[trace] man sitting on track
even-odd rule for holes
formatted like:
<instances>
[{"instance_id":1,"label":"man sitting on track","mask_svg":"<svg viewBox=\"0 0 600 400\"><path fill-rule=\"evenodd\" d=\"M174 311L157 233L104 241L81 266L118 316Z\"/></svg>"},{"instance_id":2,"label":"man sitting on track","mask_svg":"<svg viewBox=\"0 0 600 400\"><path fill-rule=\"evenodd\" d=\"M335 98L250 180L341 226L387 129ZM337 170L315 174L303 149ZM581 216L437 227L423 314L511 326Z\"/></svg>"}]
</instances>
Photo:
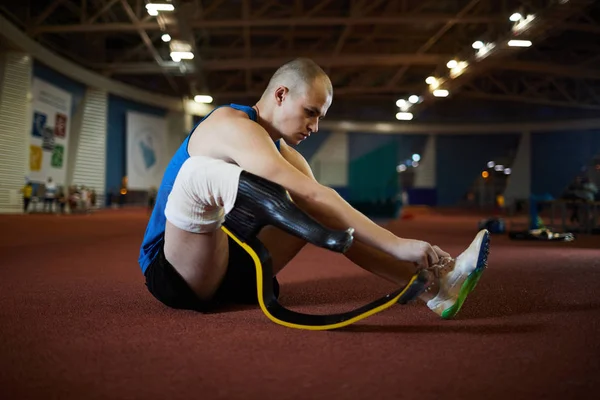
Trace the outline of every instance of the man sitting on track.
<instances>
[{"instance_id":1,"label":"man sitting on track","mask_svg":"<svg viewBox=\"0 0 600 400\"><path fill-rule=\"evenodd\" d=\"M403 286L418 269L432 270L432 284L429 291L420 296L430 309L444 318L454 317L486 266L489 236L486 231L481 231L468 249L455 259L438 247L422 241L400 238L376 224L345 202L335 191L318 183L305 159L293 147L317 131L320 119L325 116L332 101L332 84L325 72L310 59L297 59L282 66L276 71L259 101L252 107L233 104L216 108L197 125L173 157L166 170L142 243L139 260L149 291L160 301L170 307L207 312L227 303L257 303L256 279L253 261L245 251L219 228L235 202L242 169L280 185L287 190L295 204L325 226L334 229L354 228L355 241L344 255L364 269ZM307 242L272 226L266 226L258 236L271 255L275 275L284 268ZM273 277L274 288L278 287L276 277Z\"/></svg>"}]
</instances>

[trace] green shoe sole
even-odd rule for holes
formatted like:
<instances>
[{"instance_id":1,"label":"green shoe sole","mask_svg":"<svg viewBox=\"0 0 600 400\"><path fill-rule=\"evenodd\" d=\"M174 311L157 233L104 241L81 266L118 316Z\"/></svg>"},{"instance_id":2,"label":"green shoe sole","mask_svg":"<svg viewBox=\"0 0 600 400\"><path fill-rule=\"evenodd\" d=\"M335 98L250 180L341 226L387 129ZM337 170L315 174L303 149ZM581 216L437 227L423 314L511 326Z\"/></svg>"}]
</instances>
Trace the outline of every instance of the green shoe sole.
<instances>
[{"instance_id":1,"label":"green shoe sole","mask_svg":"<svg viewBox=\"0 0 600 400\"><path fill-rule=\"evenodd\" d=\"M460 310L467 297L475 288L480 278L487 266L490 244L490 235L488 231L483 238L478 259L476 268L469 275L461 287L457 300L454 305L443 311L441 315L442 319L450 319L456 316L456 315Z\"/></svg>"}]
</instances>

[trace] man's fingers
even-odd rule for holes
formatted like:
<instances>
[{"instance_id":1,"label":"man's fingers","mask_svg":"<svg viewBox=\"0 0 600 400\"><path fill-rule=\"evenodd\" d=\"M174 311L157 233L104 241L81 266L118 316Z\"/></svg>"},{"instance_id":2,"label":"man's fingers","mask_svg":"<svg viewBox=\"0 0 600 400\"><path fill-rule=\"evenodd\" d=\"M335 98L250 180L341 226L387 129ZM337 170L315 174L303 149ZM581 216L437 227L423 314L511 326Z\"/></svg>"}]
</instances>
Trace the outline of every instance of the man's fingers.
<instances>
[{"instance_id":1,"label":"man's fingers","mask_svg":"<svg viewBox=\"0 0 600 400\"><path fill-rule=\"evenodd\" d=\"M427 256L429 261L429 265L434 265L439 263L439 257L434 248L430 246L428 246L427 251Z\"/></svg>"},{"instance_id":2,"label":"man's fingers","mask_svg":"<svg viewBox=\"0 0 600 400\"><path fill-rule=\"evenodd\" d=\"M437 246L433 246L433 248L435 252L438 256L440 258L451 257L450 254L444 251L439 247Z\"/></svg>"}]
</instances>

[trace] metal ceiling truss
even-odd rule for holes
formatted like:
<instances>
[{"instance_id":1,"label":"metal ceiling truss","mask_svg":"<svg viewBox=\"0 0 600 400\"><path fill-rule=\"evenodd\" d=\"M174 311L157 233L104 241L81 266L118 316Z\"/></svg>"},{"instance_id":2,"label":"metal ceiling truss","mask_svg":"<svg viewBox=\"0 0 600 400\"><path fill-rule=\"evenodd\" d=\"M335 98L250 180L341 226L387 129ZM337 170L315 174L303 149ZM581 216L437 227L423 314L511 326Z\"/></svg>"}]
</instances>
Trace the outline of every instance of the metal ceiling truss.
<instances>
[{"instance_id":1,"label":"metal ceiling truss","mask_svg":"<svg viewBox=\"0 0 600 400\"><path fill-rule=\"evenodd\" d=\"M453 95L597 109L600 77L600 48L588 40L586 46L576 46L564 35L600 35L599 7L591 0L462 0L450 1L428 0L296 0L283 2L274 0L173 0L175 12L149 16L145 7L148 0L45 0L37 8L23 5L21 0L7 0L0 10L25 29L28 34L45 45L88 68L124 81L136 84L152 81L154 90L173 95L193 95L204 91L222 100L260 95L274 69L296 56L311 57L326 69L333 81L336 95L346 97L377 96L394 100L407 94L420 94L424 100L411 109L416 114L437 99L430 94L424 79L430 75L447 76L446 61L456 57L470 61L469 68L461 75L443 83ZM535 42L531 49L497 48L481 60L476 60L470 47L474 40L504 40L510 36L511 24L507 17L514 12L536 14L535 25L519 34ZM172 38L189 42L195 55L194 60L174 62L169 57L169 44L161 41L162 33L168 33ZM594 6L595 13L587 12Z\"/></svg>"},{"instance_id":2,"label":"metal ceiling truss","mask_svg":"<svg viewBox=\"0 0 600 400\"><path fill-rule=\"evenodd\" d=\"M580 78L576 79L565 76L548 76L533 74L518 74L494 71L472 80L462 88L461 95L466 97L492 100L515 101L535 104L572 107L587 109L600 109L600 79L590 80Z\"/></svg>"},{"instance_id":3,"label":"metal ceiling truss","mask_svg":"<svg viewBox=\"0 0 600 400\"><path fill-rule=\"evenodd\" d=\"M522 47L508 47L507 42L511 39L526 39L536 44L565 30L566 21L585 15L584 10L595 2L593 0L550 0L543 8L527 10L536 16L530 23L523 28L515 31L511 31L490 40L496 44L484 57L478 57L472 49L465 50L462 54L470 54L465 57L457 56L458 60L466 61L468 66L463 72L452 76L447 69L436 85L435 89L445 89L452 93L468 92L468 96L496 100L497 99L587 108L596 106L595 100L585 99L571 96L563 84L558 78L548 77L544 79L561 95L557 100L555 92L548 97L539 96L539 92L532 94L519 91L513 92L504 89L501 94L493 93L488 93L479 85L472 83L473 79L485 74L488 81L496 82L496 88L509 86L502 82L504 75L500 78L494 78L489 71L493 69L503 69L506 64L509 70L512 62L512 69L521 71L534 70L541 73L576 72L576 69L562 68L555 66L549 66L545 68L541 65L534 65L523 63L517 63L510 61L525 51ZM418 113L438 99L432 94L432 90L429 88L421 93L421 102L409 110L414 113ZM578 85L584 87L589 92L593 92L589 85L580 82ZM531 2L523 2L529 6ZM577 94L583 93L579 90Z\"/></svg>"}]
</instances>

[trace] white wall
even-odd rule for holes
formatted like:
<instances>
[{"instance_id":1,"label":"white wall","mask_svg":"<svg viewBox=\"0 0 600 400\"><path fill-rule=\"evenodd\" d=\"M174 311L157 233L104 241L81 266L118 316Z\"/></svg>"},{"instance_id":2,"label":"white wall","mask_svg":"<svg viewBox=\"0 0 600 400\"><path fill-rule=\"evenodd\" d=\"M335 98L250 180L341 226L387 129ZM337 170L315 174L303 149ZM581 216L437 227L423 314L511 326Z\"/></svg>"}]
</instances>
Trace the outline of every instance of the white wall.
<instances>
[{"instance_id":1,"label":"white wall","mask_svg":"<svg viewBox=\"0 0 600 400\"><path fill-rule=\"evenodd\" d=\"M333 132L321 146L309 161L309 163L317 180L322 184L326 186L347 186L348 182L348 155L349 151L348 146L348 137L346 132Z\"/></svg>"},{"instance_id":2,"label":"white wall","mask_svg":"<svg viewBox=\"0 0 600 400\"><path fill-rule=\"evenodd\" d=\"M32 69L32 60L27 54L18 52L8 52L3 55L2 65L3 75L0 88L0 213L22 213L22 195L18 192L24 185L29 163L29 131L31 127L30 92Z\"/></svg>"}]
</instances>

